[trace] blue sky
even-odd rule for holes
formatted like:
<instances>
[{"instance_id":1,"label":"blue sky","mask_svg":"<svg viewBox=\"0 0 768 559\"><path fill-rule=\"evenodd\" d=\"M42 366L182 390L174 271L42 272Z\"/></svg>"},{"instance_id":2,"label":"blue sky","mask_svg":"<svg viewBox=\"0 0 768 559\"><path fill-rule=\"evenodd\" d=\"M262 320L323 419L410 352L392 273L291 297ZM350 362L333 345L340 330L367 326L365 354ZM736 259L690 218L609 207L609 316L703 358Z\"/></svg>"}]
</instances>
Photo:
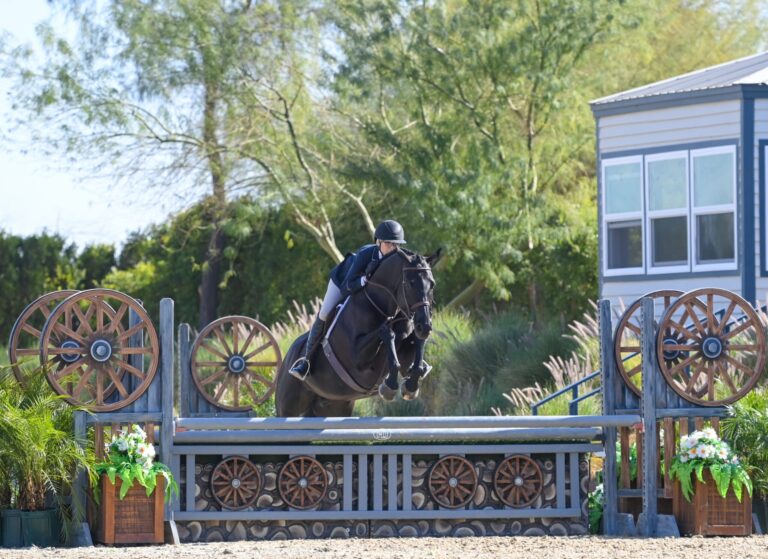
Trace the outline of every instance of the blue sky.
<instances>
[{"instance_id":1,"label":"blue sky","mask_svg":"<svg viewBox=\"0 0 768 559\"><path fill-rule=\"evenodd\" d=\"M20 143L0 146L0 230L19 235L28 235L46 230L51 233L58 233L81 248L86 244L105 242L120 245L130 232L154 222L162 222L173 208L146 201L131 201L123 194L110 190L108 182L103 179L84 179L66 165L64 160L55 161ZM45 0L0 0L0 34L10 33L16 42L35 43L34 26L49 16L52 11ZM10 109L8 100L9 84L0 78L0 118L4 119Z\"/></svg>"}]
</instances>

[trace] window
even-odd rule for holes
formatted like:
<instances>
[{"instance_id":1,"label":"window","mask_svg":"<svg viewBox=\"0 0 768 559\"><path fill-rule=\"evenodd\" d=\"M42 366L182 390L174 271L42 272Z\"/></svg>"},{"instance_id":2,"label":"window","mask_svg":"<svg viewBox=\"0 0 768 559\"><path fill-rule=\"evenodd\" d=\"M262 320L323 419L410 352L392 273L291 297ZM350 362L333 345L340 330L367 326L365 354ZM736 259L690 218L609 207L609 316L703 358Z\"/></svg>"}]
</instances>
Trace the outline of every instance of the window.
<instances>
[{"instance_id":1,"label":"window","mask_svg":"<svg viewBox=\"0 0 768 559\"><path fill-rule=\"evenodd\" d=\"M687 152L675 152L645 157L647 188L646 187L647 205L649 260L648 273L663 273L689 271L688 224L688 165Z\"/></svg>"},{"instance_id":2,"label":"window","mask_svg":"<svg viewBox=\"0 0 768 559\"><path fill-rule=\"evenodd\" d=\"M643 213L642 160L639 156L629 158L617 158L603 163L603 189L605 213L604 242L604 253L606 257L606 275L613 275L643 272Z\"/></svg>"},{"instance_id":3,"label":"window","mask_svg":"<svg viewBox=\"0 0 768 559\"><path fill-rule=\"evenodd\" d=\"M736 269L736 156L735 145L704 149L672 151L650 155L603 159L602 176L604 217L603 222L603 272L605 276L694 272Z\"/></svg>"},{"instance_id":4,"label":"window","mask_svg":"<svg viewBox=\"0 0 768 559\"><path fill-rule=\"evenodd\" d=\"M695 243L693 262L693 271L732 269L736 267L736 252L735 247L736 231L735 208L736 192L735 149L730 147L691 151L691 163L693 202L692 212L694 221L692 232Z\"/></svg>"}]
</instances>

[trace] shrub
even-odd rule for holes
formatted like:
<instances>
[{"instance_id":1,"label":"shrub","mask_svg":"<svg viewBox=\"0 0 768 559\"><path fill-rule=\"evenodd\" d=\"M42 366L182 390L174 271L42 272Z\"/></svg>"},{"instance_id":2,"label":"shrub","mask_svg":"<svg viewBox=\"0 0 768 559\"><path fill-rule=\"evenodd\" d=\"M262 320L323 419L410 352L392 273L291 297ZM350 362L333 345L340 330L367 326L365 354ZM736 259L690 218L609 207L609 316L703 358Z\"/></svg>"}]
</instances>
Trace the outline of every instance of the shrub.
<instances>
[{"instance_id":1,"label":"shrub","mask_svg":"<svg viewBox=\"0 0 768 559\"><path fill-rule=\"evenodd\" d=\"M576 344L572 339L563 337L559 325L555 323L544 324L536 330L523 318L513 314L502 314L491 318L471 339L455 345L442 364L442 369L434 380L440 384L435 411L443 415L472 414L489 414L493 408L508 407L503 393L511 388L521 388L545 381L548 376L547 369L543 364L549 355L564 355L576 348Z\"/></svg>"}]
</instances>

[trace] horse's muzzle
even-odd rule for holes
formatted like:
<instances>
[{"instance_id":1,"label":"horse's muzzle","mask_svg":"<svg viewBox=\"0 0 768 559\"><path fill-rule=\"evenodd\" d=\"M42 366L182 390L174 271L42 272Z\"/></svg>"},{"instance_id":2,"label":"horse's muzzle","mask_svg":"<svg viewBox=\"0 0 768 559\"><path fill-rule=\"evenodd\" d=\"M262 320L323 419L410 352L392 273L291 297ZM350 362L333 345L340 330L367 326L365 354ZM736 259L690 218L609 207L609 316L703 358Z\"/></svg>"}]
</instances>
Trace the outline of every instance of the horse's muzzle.
<instances>
[{"instance_id":1,"label":"horse's muzzle","mask_svg":"<svg viewBox=\"0 0 768 559\"><path fill-rule=\"evenodd\" d=\"M428 338L432 330L432 327L430 314L426 306L419 309L414 318L414 330L416 335L419 339L424 340Z\"/></svg>"}]
</instances>

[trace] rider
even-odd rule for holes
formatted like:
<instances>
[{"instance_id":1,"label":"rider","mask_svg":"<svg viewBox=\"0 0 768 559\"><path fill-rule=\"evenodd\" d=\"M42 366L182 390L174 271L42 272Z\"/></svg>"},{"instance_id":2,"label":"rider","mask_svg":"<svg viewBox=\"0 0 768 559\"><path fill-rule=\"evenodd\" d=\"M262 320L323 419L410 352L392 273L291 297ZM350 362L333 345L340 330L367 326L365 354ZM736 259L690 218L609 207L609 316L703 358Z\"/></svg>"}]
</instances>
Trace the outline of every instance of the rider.
<instances>
[{"instance_id":1,"label":"rider","mask_svg":"<svg viewBox=\"0 0 768 559\"><path fill-rule=\"evenodd\" d=\"M376 227L374 238L375 244L367 244L346 258L331 271L327 290L318 315L311 328L304 347L303 353L294 363L288 373L298 379L304 381L309 372L311 359L316 350L323 332L326 319L334 307L343 299L362 288L366 284L369 277L373 274L382 258L397 249L397 245L406 243L402 226L395 220L385 220Z\"/></svg>"}]
</instances>

